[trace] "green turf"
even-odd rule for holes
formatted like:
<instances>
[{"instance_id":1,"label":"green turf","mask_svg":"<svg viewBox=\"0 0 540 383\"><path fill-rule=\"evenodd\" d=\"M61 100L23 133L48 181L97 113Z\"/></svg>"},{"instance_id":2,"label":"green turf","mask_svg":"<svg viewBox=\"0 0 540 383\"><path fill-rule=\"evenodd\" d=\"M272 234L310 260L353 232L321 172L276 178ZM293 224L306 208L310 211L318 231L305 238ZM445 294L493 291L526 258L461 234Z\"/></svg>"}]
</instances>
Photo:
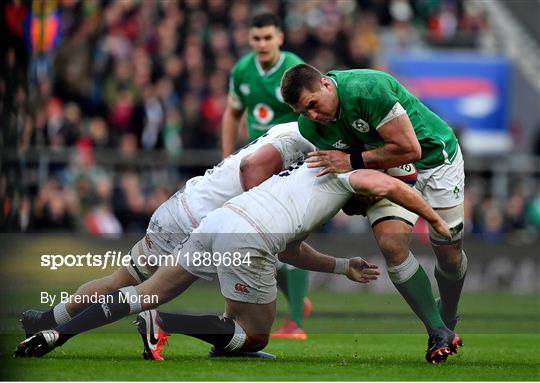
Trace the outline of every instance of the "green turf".
<instances>
[{"instance_id":1,"label":"green turf","mask_svg":"<svg viewBox=\"0 0 540 383\"><path fill-rule=\"evenodd\" d=\"M527 335L470 335L465 339L467 343L458 356L451 357L444 365L434 366L427 364L423 359L424 337L419 335L391 335L387 334L357 335L315 334L306 342L279 340L272 341L266 350L279 356L276 361L239 359L211 360L205 357L208 347L200 342L179 336L173 336L165 352L167 360L163 363L142 360L138 353L140 346L138 339L128 334L115 335L113 340L108 334L90 334L75 339L61 349L42 359L14 360L2 348L3 379L19 380L250 380L540 380L538 360L539 337Z\"/></svg>"},{"instance_id":2,"label":"green turf","mask_svg":"<svg viewBox=\"0 0 540 383\"><path fill-rule=\"evenodd\" d=\"M465 294L462 300L462 320L459 326L465 345L458 355L450 357L445 364L438 366L429 365L423 360L426 338L421 326L396 294L331 293L326 291L311 291L316 314L305 322L310 338L306 341L272 340L266 350L279 356L277 361L240 359L210 360L206 357L209 346L199 341L177 335L171 337L170 344L165 350L166 361L162 363L145 361L140 356L141 344L132 324L127 319L100 331L96 331L73 338L66 345L41 359L20 360L11 358L11 351L22 338L20 331L16 330L16 313L32 299L34 292L21 290L16 296L6 296L10 310L4 315L1 326L4 331L0 344L1 377L5 380L363 380L540 380L540 300L538 295L482 294ZM219 313L223 310L222 299L216 289L204 285L191 290L184 296L167 306L168 310ZM282 318L278 318L276 325L280 324Z\"/></svg>"}]
</instances>

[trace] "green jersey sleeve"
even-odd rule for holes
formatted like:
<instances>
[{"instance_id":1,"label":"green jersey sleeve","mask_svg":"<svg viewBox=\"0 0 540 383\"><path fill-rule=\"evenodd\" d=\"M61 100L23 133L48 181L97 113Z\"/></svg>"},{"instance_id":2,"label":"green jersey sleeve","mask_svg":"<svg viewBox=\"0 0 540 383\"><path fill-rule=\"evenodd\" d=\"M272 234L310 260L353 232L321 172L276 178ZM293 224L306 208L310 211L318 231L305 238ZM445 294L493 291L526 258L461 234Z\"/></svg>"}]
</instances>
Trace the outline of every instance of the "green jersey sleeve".
<instances>
[{"instance_id":1,"label":"green jersey sleeve","mask_svg":"<svg viewBox=\"0 0 540 383\"><path fill-rule=\"evenodd\" d=\"M361 84L351 84L351 93L354 94L353 100L354 99L361 115L366 117L366 121L369 125L377 130L381 126L387 121L387 117L392 111L395 105L399 103L398 98L392 90L390 84L388 84L384 81L378 81L374 80L361 83Z\"/></svg>"},{"instance_id":2,"label":"green jersey sleeve","mask_svg":"<svg viewBox=\"0 0 540 383\"><path fill-rule=\"evenodd\" d=\"M242 70L238 67L240 66L238 62L232 69L230 73L229 82L229 95L233 101L232 106L235 109L240 110L244 109L244 104L239 87L242 82L241 80L241 76Z\"/></svg>"}]
</instances>

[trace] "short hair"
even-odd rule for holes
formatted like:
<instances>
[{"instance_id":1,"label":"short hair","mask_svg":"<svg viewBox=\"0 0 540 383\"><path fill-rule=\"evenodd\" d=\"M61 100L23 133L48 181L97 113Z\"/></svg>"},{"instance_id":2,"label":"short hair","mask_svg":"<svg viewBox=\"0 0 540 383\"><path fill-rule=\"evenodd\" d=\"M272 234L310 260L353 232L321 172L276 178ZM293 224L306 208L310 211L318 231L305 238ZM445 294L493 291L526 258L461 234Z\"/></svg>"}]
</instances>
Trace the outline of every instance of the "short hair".
<instances>
[{"instance_id":1,"label":"short hair","mask_svg":"<svg viewBox=\"0 0 540 383\"><path fill-rule=\"evenodd\" d=\"M302 63L288 69L283 75L280 86L280 90L283 98L286 103L292 106L296 105L299 100L301 92L305 89L312 91L316 90L320 81L323 76L321 72L314 67L308 64Z\"/></svg>"},{"instance_id":2,"label":"short hair","mask_svg":"<svg viewBox=\"0 0 540 383\"><path fill-rule=\"evenodd\" d=\"M279 18L275 14L269 13L263 13L257 15L253 17L250 24L250 28L257 27L255 28L260 28L268 26L275 26L276 28L281 30L282 28L281 22Z\"/></svg>"}]
</instances>

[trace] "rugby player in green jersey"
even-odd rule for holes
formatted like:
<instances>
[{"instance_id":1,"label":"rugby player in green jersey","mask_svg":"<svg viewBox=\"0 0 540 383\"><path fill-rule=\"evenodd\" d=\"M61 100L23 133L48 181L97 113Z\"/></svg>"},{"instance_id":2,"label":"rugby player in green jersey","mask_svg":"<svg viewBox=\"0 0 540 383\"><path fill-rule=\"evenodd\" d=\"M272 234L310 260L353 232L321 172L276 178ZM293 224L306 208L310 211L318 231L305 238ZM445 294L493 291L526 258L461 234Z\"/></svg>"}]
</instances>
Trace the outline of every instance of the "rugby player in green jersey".
<instances>
[{"instance_id":1,"label":"rugby player in green jersey","mask_svg":"<svg viewBox=\"0 0 540 383\"><path fill-rule=\"evenodd\" d=\"M439 287L440 299L438 304L433 296L430 282L426 273L409 249L410 235L418 216L384 199L368 206L367 215L379 246L385 258L390 279L425 326L429 335L426 360L436 362L439 351L446 347L451 347L456 338L453 331L457 321L457 309L467 267L467 259L462 247L464 212L463 208L464 172L462 155L455 135L450 127L389 74L373 70L357 70L331 71L324 75L315 68L306 64L300 64L288 70L282 79L281 90L285 101L299 114L299 131L321 151L309 154L310 167L323 167L320 176L329 172L344 172L360 168L383 169L413 163L419 172L414 187L452 228L453 240L442 238L431 227L429 232L432 246L437 258L435 276Z\"/></svg>"},{"instance_id":2,"label":"rugby player in green jersey","mask_svg":"<svg viewBox=\"0 0 540 383\"><path fill-rule=\"evenodd\" d=\"M265 13L254 17L249 28L249 41L252 51L239 59L231 71L227 105L222 122L222 153L224 158L236 150L239 126L243 113L247 112L248 141L250 142L261 136L273 126L282 123L297 121L298 115L283 101L280 91L280 82L284 72L289 68L304 61L292 53L280 50L284 37L279 18L273 14ZM304 317L311 313L311 301L306 296L308 285L308 271L283 264L278 271L278 285L287 297L290 310L289 318L282 327L271 335L276 338L305 339L308 338L302 328Z\"/></svg>"}]
</instances>

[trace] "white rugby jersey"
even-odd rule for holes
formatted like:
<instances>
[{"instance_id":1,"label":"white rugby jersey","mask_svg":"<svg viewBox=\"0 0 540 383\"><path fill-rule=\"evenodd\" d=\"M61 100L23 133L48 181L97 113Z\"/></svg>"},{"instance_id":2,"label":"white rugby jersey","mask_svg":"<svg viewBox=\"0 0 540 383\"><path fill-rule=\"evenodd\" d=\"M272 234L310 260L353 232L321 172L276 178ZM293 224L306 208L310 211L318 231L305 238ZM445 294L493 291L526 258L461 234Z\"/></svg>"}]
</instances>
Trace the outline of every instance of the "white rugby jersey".
<instances>
[{"instance_id":1,"label":"white rugby jersey","mask_svg":"<svg viewBox=\"0 0 540 383\"><path fill-rule=\"evenodd\" d=\"M308 168L306 163L300 162L267 180L260 185L230 200L223 206L231 209L248 221L263 236L271 251L277 253L283 251L288 243L309 233L332 218L339 211L352 195L354 191L349 183L348 178L351 173L341 174L330 173L320 177L315 176L322 168Z\"/></svg>"},{"instance_id":2,"label":"white rugby jersey","mask_svg":"<svg viewBox=\"0 0 540 383\"><path fill-rule=\"evenodd\" d=\"M210 212L220 207L230 199L243 193L240 178L239 169L242 158L248 154L252 153L264 145L271 144L280 152L283 160L283 165L285 169L303 158L306 153L316 150L314 146L301 135L296 122L275 125L266 133L237 152L224 159L221 163L206 171L205 175L190 179L186 184L185 189L176 193L173 198L177 198L189 217L193 229L197 227L202 219Z\"/></svg>"}]
</instances>

